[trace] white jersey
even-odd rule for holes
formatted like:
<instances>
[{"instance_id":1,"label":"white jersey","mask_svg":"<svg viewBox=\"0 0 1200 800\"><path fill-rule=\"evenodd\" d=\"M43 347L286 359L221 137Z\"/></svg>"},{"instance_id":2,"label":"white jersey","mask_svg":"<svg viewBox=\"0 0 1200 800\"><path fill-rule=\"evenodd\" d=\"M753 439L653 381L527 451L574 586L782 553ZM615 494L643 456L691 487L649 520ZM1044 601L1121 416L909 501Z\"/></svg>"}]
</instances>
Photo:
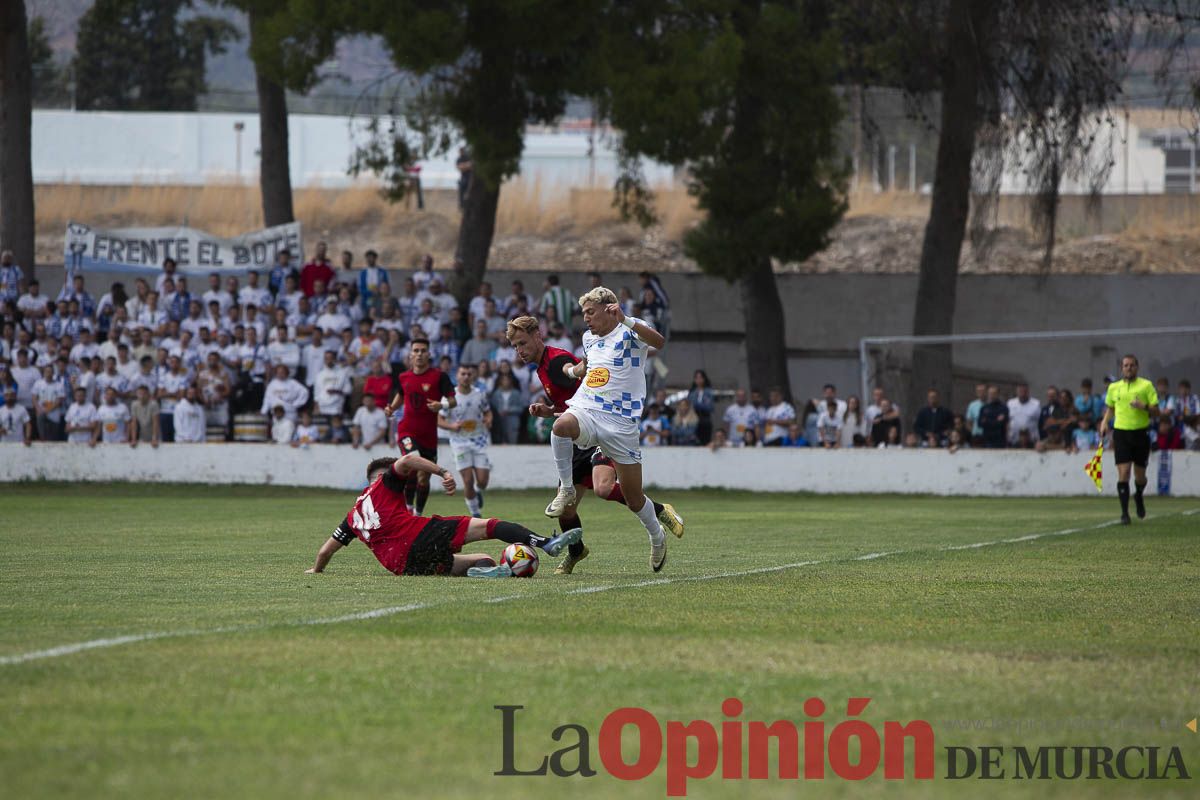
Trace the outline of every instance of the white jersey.
<instances>
[{"instance_id":1,"label":"white jersey","mask_svg":"<svg viewBox=\"0 0 1200 800\"><path fill-rule=\"evenodd\" d=\"M102 405L97 409L96 416L101 425L101 441L105 443L124 443L128 441L128 424L131 418L129 410L123 403L118 402L110 406L106 404Z\"/></svg>"},{"instance_id":2,"label":"white jersey","mask_svg":"<svg viewBox=\"0 0 1200 800\"><path fill-rule=\"evenodd\" d=\"M576 393L567 404L571 408L587 409L635 420L641 419L646 393L646 378L644 367L649 346L638 338L631 329L619 323L614 329L604 336L598 336L589 331L583 333L583 351L588 363L587 374ZM644 322L635 318L627 317L631 323Z\"/></svg>"},{"instance_id":3,"label":"white jersey","mask_svg":"<svg viewBox=\"0 0 1200 800\"><path fill-rule=\"evenodd\" d=\"M85 444L90 443L93 434L91 428L97 420L97 410L95 406L86 402L81 405L73 402L66 413L65 419L67 427L87 427L89 430L79 431L72 431L67 434L67 440L72 443L78 443Z\"/></svg>"},{"instance_id":4,"label":"white jersey","mask_svg":"<svg viewBox=\"0 0 1200 800\"><path fill-rule=\"evenodd\" d=\"M484 422L484 415L490 408L487 394L478 390L473 390L468 394L463 394L456 386L455 395L457 406L442 412L449 422L462 423L460 430L449 432L449 440L453 450L473 449L477 450L485 448L490 444L490 433Z\"/></svg>"}]
</instances>

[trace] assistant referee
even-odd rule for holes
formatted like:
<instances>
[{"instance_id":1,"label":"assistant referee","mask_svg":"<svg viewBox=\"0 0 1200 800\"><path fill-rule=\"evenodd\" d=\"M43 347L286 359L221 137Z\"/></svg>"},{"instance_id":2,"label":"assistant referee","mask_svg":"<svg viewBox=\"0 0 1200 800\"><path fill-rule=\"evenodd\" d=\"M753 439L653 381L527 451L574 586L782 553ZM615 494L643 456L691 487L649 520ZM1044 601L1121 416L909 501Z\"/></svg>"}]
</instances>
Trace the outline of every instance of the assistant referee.
<instances>
[{"instance_id":1,"label":"assistant referee","mask_svg":"<svg viewBox=\"0 0 1200 800\"><path fill-rule=\"evenodd\" d=\"M1128 510L1130 496L1129 477L1131 462L1134 468L1136 493L1134 497L1138 519L1143 519L1146 515L1143 493L1147 483L1146 472L1150 451L1149 428L1150 418L1159 416L1158 397L1153 383L1138 376L1139 363L1136 357L1130 353L1122 358L1121 367L1122 379L1110 384L1105 398L1106 410L1099 429L1100 438L1105 437L1112 419L1113 446L1118 472L1118 493L1122 512L1121 523L1127 525L1131 522Z\"/></svg>"}]
</instances>

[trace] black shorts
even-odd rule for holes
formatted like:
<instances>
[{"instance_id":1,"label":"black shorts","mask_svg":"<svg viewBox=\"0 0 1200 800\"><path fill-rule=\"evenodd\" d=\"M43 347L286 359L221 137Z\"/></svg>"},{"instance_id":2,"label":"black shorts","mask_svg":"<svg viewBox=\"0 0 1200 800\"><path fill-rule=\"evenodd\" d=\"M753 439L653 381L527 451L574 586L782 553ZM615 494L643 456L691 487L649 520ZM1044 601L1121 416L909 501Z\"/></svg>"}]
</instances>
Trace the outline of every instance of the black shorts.
<instances>
[{"instance_id":1,"label":"black shorts","mask_svg":"<svg viewBox=\"0 0 1200 800\"><path fill-rule=\"evenodd\" d=\"M606 456L602 452L598 447L583 449L575 446L573 457L573 481L576 486L581 485L591 488L592 484L591 478L593 466L611 464L611 460Z\"/></svg>"},{"instance_id":2,"label":"black shorts","mask_svg":"<svg viewBox=\"0 0 1200 800\"><path fill-rule=\"evenodd\" d=\"M421 576L449 574L453 566L453 556L462 546L465 528L460 517L445 518L433 517L421 530L411 544L402 574L408 576Z\"/></svg>"},{"instance_id":3,"label":"black shorts","mask_svg":"<svg viewBox=\"0 0 1200 800\"><path fill-rule=\"evenodd\" d=\"M1113 429L1113 447L1115 458L1117 464L1132 463L1141 467L1147 466L1150 453L1150 443L1147 429L1129 430Z\"/></svg>"},{"instance_id":4,"label":"black shorts","mask_svg":"<svg viewBox=\"0 0 1200 800\"><path fill-rule=\"evenodd\" d=\"M432 448L421 447L409 436L400 436L398 444L401 455L407 455L414 452L433 463L437 463L438 451L436 447Z\"/></svg>"}]
</instances>

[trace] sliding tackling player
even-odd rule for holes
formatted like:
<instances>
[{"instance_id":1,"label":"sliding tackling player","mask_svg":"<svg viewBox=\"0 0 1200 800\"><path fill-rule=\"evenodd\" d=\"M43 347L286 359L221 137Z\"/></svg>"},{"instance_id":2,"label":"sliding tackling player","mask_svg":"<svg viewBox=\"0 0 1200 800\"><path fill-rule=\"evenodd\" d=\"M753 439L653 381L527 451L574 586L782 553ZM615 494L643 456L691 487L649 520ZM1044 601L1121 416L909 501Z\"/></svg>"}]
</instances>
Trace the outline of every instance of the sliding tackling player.
<instances>
[{"instance_id":1,"label":"sliding tackling player","mask_svg":"<svg viewBox=\"0 0 1200 800\"><path fill-rule=\"evenodd\" d=\"M385 568L396 575L444 575L480 577L510 577L511 569L484 554L463 554L459 552L465 543L489 539L537 547L554 557L580 538L582 531L569 531L554 537L541 536L518 524L498 520L467 517L421 517L410 512L405 501L405 486L414 472L440 476L447 494L454 494L455 480L447 470L413 452L398 459L389 457L372 460L367 469L369 485L318 552L314 566L306 573L322 573L335 552L357 539L362 541Z\"/></svg>"}]
</instances>

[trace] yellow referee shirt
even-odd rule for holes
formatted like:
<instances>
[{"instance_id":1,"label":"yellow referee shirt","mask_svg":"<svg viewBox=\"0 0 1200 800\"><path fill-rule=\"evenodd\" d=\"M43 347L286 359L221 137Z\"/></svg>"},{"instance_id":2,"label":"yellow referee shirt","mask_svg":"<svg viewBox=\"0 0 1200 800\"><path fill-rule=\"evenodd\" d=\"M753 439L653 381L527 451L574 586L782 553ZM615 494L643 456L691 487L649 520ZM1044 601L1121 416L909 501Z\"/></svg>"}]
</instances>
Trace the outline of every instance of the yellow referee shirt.
<instances>
[{"instance_id":1,"label":"yellow referee shirt","mask_svg":"<svg viewBox=\"0 0 1200 800\"><path fill-rule=\"evenodd\" d=\"M1143 378L1137 378L1131 382L1122 379L1108 385L1105 404L1114 409L1115 420L1113 426L1116 430L1142 430L1148 428L1150 418L1148 407L1158 404L1158 398L1154 384ZM1140 400L1147 408L1134 408L1129 404L1134 400Z\"/></svg>"}]
</instances>

